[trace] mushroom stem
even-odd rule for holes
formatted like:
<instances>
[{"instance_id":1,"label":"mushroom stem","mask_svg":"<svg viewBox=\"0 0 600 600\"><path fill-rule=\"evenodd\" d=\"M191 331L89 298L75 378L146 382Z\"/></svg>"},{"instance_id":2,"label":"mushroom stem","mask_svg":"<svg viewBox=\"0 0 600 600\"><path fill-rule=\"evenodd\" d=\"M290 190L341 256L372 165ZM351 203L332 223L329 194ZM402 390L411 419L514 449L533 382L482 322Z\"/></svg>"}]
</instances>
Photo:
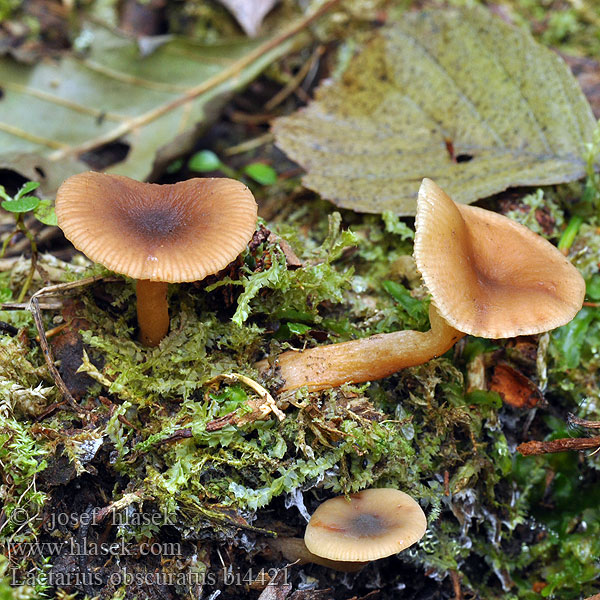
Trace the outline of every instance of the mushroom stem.
<instances>
[{"instance_id":1,"label":"mushroom stem","mask_svg":"<svg viewBox=\"0 0 600 600\"><path fill-rule=\"evenodd\" d=\"M359 383L384 378L404 368L421 364L446 352L465 334L451 327L438 313L432 303L429 313L431 329L426 332L408 330L376 335L352 341L316 347L301 352L289 351L280 354L277 362L284 384L280 391L287 391L307 386L312 392L349 383ZM267 368L266 361L262 361L256 366L263 371Z\"/></svg>"},{"instance_id":2,"label":"mushroom stem","mask_svg":"<svg viewBox=\"0 0 600 600\"><path fill-rule=\"evenodd\" d=\"M356 572L362 569L369 562L347 561L337 561L324 558L318 556L309 551L303 539L294 537L279 537L267 540L267 544L272 551L282 555L284 559L293 562L298 561L300 565L311 563L318 564L334 570L345 572Z\"/></svg>"},{"instance_id":3,"label":"mushroom stem","mask_svg":"<svg viewBox=\"0 0 600 600\"><path fill-rule=\"evenodd\" d=\"M153 347L158 345L162 339L166 336L169 328L169 318L167 298L167 283L147 280L137 280L136 290L137 298L137 313L139 328L139 339L142 344Z\"/></svg>"}]
</instances>

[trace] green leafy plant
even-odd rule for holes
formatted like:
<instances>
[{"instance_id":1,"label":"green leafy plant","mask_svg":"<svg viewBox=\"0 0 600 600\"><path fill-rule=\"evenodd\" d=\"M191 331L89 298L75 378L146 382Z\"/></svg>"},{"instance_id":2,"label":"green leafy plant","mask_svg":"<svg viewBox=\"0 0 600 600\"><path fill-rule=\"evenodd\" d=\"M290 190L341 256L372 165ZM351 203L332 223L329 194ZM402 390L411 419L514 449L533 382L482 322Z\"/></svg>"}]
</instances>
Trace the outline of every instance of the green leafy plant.
<instances>
[{"instance_id":1,"label":"green leafy plant","mask_svg":"<svg viewBox=\"0 0 600 600\"><path fill-rule=\"evenodd\" d=\"M40 186L38 182L29 181L23 185L19 191L12 197L7 193L4 187L0 186L1 207L15 216L15 229L5 239L0 250L0 258L3 257L14 234L20 231L30 241L31 253L31 266L27 277L17 298L17 302L21 302L27 293L34 275L37 258L37 244L34 236L25 224L24 218L26 214L32 212L36 219L46 225L53 226L57 225L56 217L53 206L48 202L30 194Z\"/></svg>"}]
</instances>

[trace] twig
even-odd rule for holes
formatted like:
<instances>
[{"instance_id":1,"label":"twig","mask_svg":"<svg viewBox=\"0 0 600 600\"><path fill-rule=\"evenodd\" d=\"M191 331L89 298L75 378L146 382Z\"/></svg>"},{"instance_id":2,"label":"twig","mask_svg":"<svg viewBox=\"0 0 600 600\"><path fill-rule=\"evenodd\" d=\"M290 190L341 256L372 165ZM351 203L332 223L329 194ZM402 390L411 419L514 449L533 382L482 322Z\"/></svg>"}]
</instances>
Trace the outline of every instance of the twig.
<instances>
[{"instance_id":1,"label":"twig","mask_svg":"<svg viewBox=\"0 0 600 600\"><path fill-rule=\"evenodd\" d=\"M141 491L136 492L133 492L124 494L123 497L100 509L96 509L94 516L94 523L101 523L110 513L114 514L136 502L141 503L144 499Z\"/></svg>"},{"instance_id":2,"label":"twig","mask_svg":"<svg viewBox=\"0 0 600 600\"><path fill-rule=\"evenodd\" d=\"M31 310L30 301L29 302L21 303L12 302L0 304L0 310ZM54 310L61 309L63 306L62 302L58 301L51 302L39 303L39 308L43 310Z\"/></svg>"},{"instance_id":3,"label":"twig","mask_svg":"<svg viewBox=\"0 0 600 600\"><path fill-rule=\"evenodd\" d=\"M463 596L460 581L460 577L459 573L455 570L450 570L450 574L452 582L454 593L454 600L463 600Z\"/></svg>"},{"instance_id":4,"label":"twig","mask_svg":"<svg viewBox=\"0 0 600 600\"><path fill-rule=\"evenodd\" d=\"M265 134L230 147L226 149L223 153L226 156L232 156L238 154L244 153L274 141L274 135L270 132L265 133Z\"/></svg>"},{"instance_id":5,"label":"twig","mask_svg":"<svg viewBox=\"0 0 600 600\"><path fill-rule=\"evenodd\" d=\"M234 423L237 415L236 410L223 416L211 421L206 424L205 429L208 432L216 431L221 429L226 426Z\"/></svg>"},{"instance_id":6,"label":"twig","mask_svg":"<svg viewBox=\"0 0 600 600\"><path fill-rule=\"evenodd\" d=\"M260 45L241 59L214 76L191 88L182 95L139 116L131 119L104 134L77 146L59 149L50 155L50 159L54 161L61 160L68 156L77 155L86 152L113 141L135 130L144 126L165 114L193 100L239 74L244 69L263 56L300 32L340 2L340 0L329 0L312 14L295 23L282 33Z\"/></svg>"},{"instance_id":7,"label":"twig","mask_svg":"<svg viewBox=\"0 0 600 600\"><path fill-rule=\"evenodd\" d=\"M49 286L42 288L33 294L30 301L36 298L57 295L62 295L68 291L89 285L98 281L103 280L106 282L111 282L122 281L122 278L112 276L98 275L79 280L74 282L63 283Z\"/></svg>"},{"instance_id":8,"label":"twig","mask_svg":"<svg viewBox=\"0 0 600 600\"><path fill-rule=\"evenodd\" d=\"M169 436L161 440L161 444L173 442L193 437L193 432L188 427L184 429L180 429L175 431Z\"/></svg>"},{"instance_id":9,"label":"twig","mask_svg":"<svg viewBox=\"0 0 600 600\"><path fill-rule=\"evenodd\" d=\"M77 404L61 377L54 363L52 352L47 340L42 322L38 298L34 296L31 299L29 304L40 339L40 344L46 363L56 385L64 398L75 412L80 416L84 417L87 411Z\"/></svg>"},{"instance_id":10,"label":"twig","mask_svg":"<svg viewBox=\"0 0 600 600\"><path fill-rule=\"evenodd\" d=\"M63 406L66 402L65 400L61 400L50 405L41 413L35 418L36 422L42 421L44 419L49 415Z\"/></svg>"},{"instance_id":11,"label":"twig","mask_svg":"<svg viewBox=\"0 0 600 600\"><path fill-rule=\"evenodd\" d=\"M600 429L600 421L594 421L582 419L577 417L574 414L570 413L567 416L567 420L569 424L573 425L577 425L583 427L593 429Z\"/></svg>"},{"instance_id":12,"label":"twig","mask_svg":"<svg viewBox=\"0 0 600 600\"><path fill-rule=\"evenodd\" d=\"M577 451L600 447L600 435L595 437L579 438L565 438L548 441L533 441L522 443L517 447L517 451L524 456L546 454L573 450Z\"/></svg>"},{"instance_id":13,"label":"twig","mask_svg":"<svg viewBox=\"0 0 600 600\"><path fill-rule=\"evenodd\" d=\"M49 330L44 333L46 333L46 337L47 339L59 333L65 329L71 326L72 322L72 320L70 320ZM40 340L39 336L35 336L37 337L35 339L39 344Z\"/></svg>"},{"instance_id":14,"label":"twig","mask_svg":"<svg viewBox=\"0 0 600 600\"><path fill-rule=\"evenodd\" d=\"M296 74L287 84L264 105L265 110L269 112L281 103L299 87L306 76L322 55L325 49L322 45L319 45L313 52L309 60L305 62Z\"/></svg>"},{"instance_id":15,"label":"twig","mask_svg":"<svg viewBox=\"0 0 600 600\"><path fill-rule=\"evenodd\" d=\"M228 116L234 123L238 123L252 125L260 125L271 122L275 115L272 113L259 113L249 114L238 110L234 110L229 113L228 112Z\"/></svg>"}]
</instances>

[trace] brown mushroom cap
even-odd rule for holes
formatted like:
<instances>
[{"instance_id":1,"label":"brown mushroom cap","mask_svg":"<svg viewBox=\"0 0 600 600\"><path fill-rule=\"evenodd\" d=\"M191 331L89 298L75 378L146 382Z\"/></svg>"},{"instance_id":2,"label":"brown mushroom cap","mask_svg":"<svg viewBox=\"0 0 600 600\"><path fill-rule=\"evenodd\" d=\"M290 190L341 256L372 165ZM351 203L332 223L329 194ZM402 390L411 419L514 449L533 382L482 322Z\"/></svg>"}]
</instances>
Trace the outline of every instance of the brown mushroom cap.
<instances>
[{"instance_id":1,"label":"brown mushroom cap","mask_svg":"<svg viewBox=\"0 0 600 600\"><path fill-rule=\"evenodd\" d=\"M539 333L567 324L581 308L585 292L585 282L575 267L551 244L525 227L499 214L479 208L454 203L441 188L429 179L424 179L419 191L416 224L414 255L426 285L441 316L453 327L460 331L476 336L490 338L502 338Z\"/></svg>"},{"instance_id":2,"label":"brown mushroom cap","mask_svg":"<svg viewBox=\"0 0 600 600\"><path fill-rule=\"evenodd\" d=\"M111 270L138 279L173 283L199 280L224 268L245 248L255 229L257 214L257 205L249 189L239 181L225 178L213 178L193 179L170 185L142 183L123 176L88 172L69 177L61 186L56 196L56 212L59 225L68 239L92 260L102 264Z\"/></svg>"},{"instance_id":3,"label":"brown mushroom cap","mask_svg":"<svg viewBox=\"0 0 600 600\"><path fill-rule=\"evenodd\" d=\"M312 516L306 530L305 541L307 548L316 555L332 560L339 561L362 562L379 559L399 552L412 545L424 535L427 525L426 518L418 503L408 495L398 490L386 488L364 490L350 496L350 502L343 496L328 500L319 506Z\"/></svg>"}]
</instances>

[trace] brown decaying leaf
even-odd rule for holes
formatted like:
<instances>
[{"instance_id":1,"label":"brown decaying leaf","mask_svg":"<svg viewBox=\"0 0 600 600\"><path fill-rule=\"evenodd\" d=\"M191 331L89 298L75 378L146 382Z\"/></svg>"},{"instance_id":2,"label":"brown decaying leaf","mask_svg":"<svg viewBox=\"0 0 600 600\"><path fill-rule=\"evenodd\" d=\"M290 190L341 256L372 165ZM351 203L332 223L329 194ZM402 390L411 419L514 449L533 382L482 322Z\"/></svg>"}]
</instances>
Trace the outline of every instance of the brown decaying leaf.
<instances>
[{"instance_id":1,"label":"brown decaying leaf","mask_svg":"<svg viewBox=\"0 0 600 600\"><path fill-rule=\"evenodd\" d=\"M219 0L229 11L236 19L242 28L249 37L255 37L258 33L263 20L279 0Z\"/></svg>"},{"instance_id":2,"label":"brown decaying leaf","mask_svg":"<svg viewBox=\"0 0 600 600\"><path fill-rule=\"evenodd\" d=\"M489 387L490 391L494 391L499 393L505 403L516 408L534 408L543 398L542 394L534 383L528 378L520 372L507 364L501 363L496 366Z\"/></svg>"},{"instance_id":3,"label":"brown decaying leaf","mask_svg":"<svg viewBox=\"0 0 600 600\"><path fill-rule=\"evenodd\" d=\"M568 68L556 54L535 42L528 33L507 24L484 9L475 7L467 9L448 9L409 13L400 21L380 29L351 62L340 80L322 83L313 102L293 115L276 120L273 127L277 145L308 171L303 184L340 206L362 212L378 213L389 210L401 215L415 215L415 200L420 181L426 176L436 181L455 200L466 204L513 186L554 184L574 180L586 174L582 155L596 125L592 111Z\"/></svg>"}]
</instances>

